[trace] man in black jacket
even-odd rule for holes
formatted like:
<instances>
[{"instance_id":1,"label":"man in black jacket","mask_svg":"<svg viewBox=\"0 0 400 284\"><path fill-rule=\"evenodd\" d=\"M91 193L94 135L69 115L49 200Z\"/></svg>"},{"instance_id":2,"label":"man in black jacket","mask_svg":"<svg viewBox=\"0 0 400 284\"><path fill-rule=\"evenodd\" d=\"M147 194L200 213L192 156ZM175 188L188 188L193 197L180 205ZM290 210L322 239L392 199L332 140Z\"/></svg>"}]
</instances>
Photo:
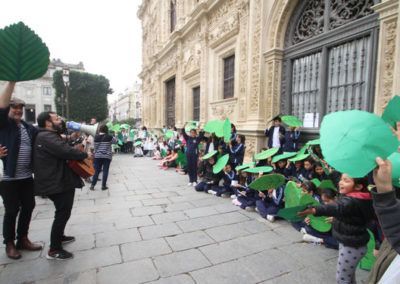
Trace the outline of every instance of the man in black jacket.
<instances>
[{"instance_id":1,"label":"man in black jacket","mask_svg":"<svg viewBox=\"0 0 400 284\"><path fill-rule=\"evenodd\" d=\"M276 116L273 120L273 125L265 130L265 136L268 137L268 148L279 148L279 150L280 154L285 143L285 135L286 131L284 127L281 125L282 121L280 117Z\"/></svg>"},{"instance_id":2,"label":"man in black jacket","mask_svg":"<svg viewBox=\"0 0 400 284\"><path fill-rule=\"evenodd\" d=\"M62 244L76 240L71 236L65 236L64 231L66 224L70 217L74 200L75 188L81 188L83 185L81 178L75 174L67 164L67 160L82 160L88 157L87 153L81 151L71 146L61 137L62 127L62 120L55 112L42 112L37 119L39 130L34 145L34 158L35 192L36 195L47 196L53 202L56 209L55 216L51 231L51 239L50 248L46 256L49 259L68 259L73 257L72 253L68 252L63 249Z\"/></svg>"},{"instance_id":3,"label":"man in black jacket","mask_svg":"<svg viewBox=\"0 0 400 284\"><path fill-rule=\"evenodd\" d=\"M17 249L34 251L43 249L41 245L31 243L28 237L28 233L32 212L35 206L34 192L34 188L32 176L32 146L34 137L36 133L36 129L22 120L23 108L25 104L23 101L16 98L11 99L12 94L15 86L15 82L8 82L0 98L0 144L2 148L1 158L3 163L4 169L3 178L0 184L0 193L2 197L5 209L3 225L3 235L6 246L6 253L9 258L13 259L17 259L21 258L21 254ZM19 213L17 232L17 244L15 247L15 235L16 219Z\"/></svg>"}]
</instances>

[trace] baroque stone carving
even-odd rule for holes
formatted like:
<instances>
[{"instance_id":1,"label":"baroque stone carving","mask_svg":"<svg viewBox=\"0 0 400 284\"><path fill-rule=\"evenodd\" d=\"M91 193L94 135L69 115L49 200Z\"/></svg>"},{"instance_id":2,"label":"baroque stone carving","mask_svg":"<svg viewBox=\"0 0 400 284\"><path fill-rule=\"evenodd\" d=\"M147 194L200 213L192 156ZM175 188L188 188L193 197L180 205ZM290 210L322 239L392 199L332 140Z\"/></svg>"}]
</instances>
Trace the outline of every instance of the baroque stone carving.
<instances>
[{"instance_id":1,"label":"baroque stone carving","mask_svg":"<svg viewBox=\"0 0 400 284\"><path fill-rule=\"evenodd\" d=\"M221 1L224 3L215 10L210 13L209 18L208 24L211 28L212 27L217 24L219 24L220 20L226 17L227 14L231 11L233 6L236 4L236 0L228 0L224 1Z\"/></svg>"},{"instance_id":2,"label":"baroque stone carving","mask_svg":"<svg viewBox=\"0 0 400 284\"><path fill-rule=\"evenodd\" d=\"M260 52L261 32L261 4L261 0L254 1L255 5L254 9L255 15L255 22L254 20L255 25L253 33L253 41L252 59L252 64L251 75L252 73L250 96L250 107L251 111L257 111L259 103L260 77L260 60L261 56Z\"/></svg>"},{"instance_id":3,"label":"baroque stone carving","mask_svg":"<svg viewBox=\"0 0 400 284\"><path fill-rule=\"evenodd\" d=\"M212 103L212 113L215 118L220 119L224 119L228 118L232 119L232 115L234 112L236 99L234 102L228 103L224 102Z\"/></svg>"},{"instance_id":4,"label":"baroque stone carving","mask_svg":"<svg viewBox=\"0 0 400 284\"><path fill-rule=\"evenodd\" d=\"M239 119L244 121L246 113L246 100L247 88L248 68L247 64L248 50L248 4L246 1L240 8L239 14L240 16L240 48L239 53L240 57L239 72L239 88L240 106L241 106L239 114Z\"/></svg>"},{"instance_id":5,"label":"baroque stone carving","mask_svg":"<svg viewBox=\"0 0 400 284\"><path fill-rule=\"evenodd\" d=\"M245 140L246 149L245 153L247 158L251 159L251 157L253 157L256 151L256 138L251 136L246 136L246 142Z\"/></svg>"},{"instance_id":6,"label":"baroque stone carving","mask_svg":"<svg viewBox=\"0 0 400 284\"><path fill-rule=\"evenodd\" d=\"M239 23L238 18L238 14L236 13L232 15L222 23L215 28L209 32L208 39L210 42L212 44L222 39L227 36L227 35L236 31L237 33L238 29L238 25Z\"/></svg>"},{"instance_id":7,"label":"baroque stone carving","mask_svg":"<svg viewBox=\"0 0 400 284\"><path fill-rule=\"evenodd\" d=\"M383 67L384 67L382 80L383 86L383 90L381 103L380 107L383 108L386 104L392 97L393 86L394 74L393 75L395 62L394 61L394 55L396 47L396 33L397 25L396 21L392 21L394 22L385 23L385 29L386 33L385 34L383 60Z\"/></svg>"},{"instance_id":8,"label":"baroque stone carving","mask_svg":"<svg viewBox=\"0 0 400 284\"><path fill-rule=\"evenodd\" d=\"M308 2L308 3L304 8L302 14L296 23L293 38L293 44L301 42L322 33L324 28L324 20L325 0L313 0Z\"/></svg>"}]
</instances>

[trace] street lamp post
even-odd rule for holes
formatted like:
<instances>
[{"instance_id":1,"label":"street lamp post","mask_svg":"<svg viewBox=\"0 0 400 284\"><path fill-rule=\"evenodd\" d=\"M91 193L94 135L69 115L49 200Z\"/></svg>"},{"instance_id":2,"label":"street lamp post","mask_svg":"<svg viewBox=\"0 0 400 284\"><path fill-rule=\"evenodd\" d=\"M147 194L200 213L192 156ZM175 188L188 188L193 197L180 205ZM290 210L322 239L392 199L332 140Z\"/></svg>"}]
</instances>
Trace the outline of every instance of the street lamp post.
<instances>
[{"instance_id":1,"label":"street lamp post","mask_svg":"<svg viewBox=\"0 0 400 284\"><path fill-rule=\"evenodd\" d=\"M65 96L66 104L66 118L69 119L69 82L70 84L69 77L69 70L68 68L64 68L63 71L63 80L65 87L65 92L66 98Z\"/></svg>"}]
</instances>

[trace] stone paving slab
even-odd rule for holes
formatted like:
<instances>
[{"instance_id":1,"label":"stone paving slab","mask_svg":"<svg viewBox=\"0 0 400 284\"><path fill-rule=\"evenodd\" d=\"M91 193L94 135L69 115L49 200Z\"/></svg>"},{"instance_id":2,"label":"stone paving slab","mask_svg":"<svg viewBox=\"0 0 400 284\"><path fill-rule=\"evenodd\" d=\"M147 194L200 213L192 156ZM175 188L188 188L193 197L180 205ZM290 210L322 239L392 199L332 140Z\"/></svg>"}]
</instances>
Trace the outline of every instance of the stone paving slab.
<instances>
[{"instance_id":1,"label":"stone paving slab","mask_svg":"<svg viewBox=\"0 0 400 284\"><path fill-rule=\"evenodd\" d=\"M147 158L133 159L131 155L114 155L110 170L109 191L89 190L88 184L81 190L77 190L71 218L66 228L66 234L76 236L76 242L64 246L74 253L74 259L66 261L49 261L45 257L49 244L50 230L54 215L54 206L49 199L37 198L30 229L30 239L42 242L45 246L41 252L24 252L20 260L7 259L4 253L4 245L0 243L0 283L49 284L139 283L176 284L210 283L214 284L231 283L319 283L330 284L335 282L337 251L314 245L301 243L302 235L281 219L271 224L254 212L248 212L231 204L230 198L220 198L196 191L187 185L187 176L180 175L173 171L161 171L156 167L157 162ZM368 272L357 270L358 283L365 283ZM5 213L0 203L0 218Z\"/></svg>"}]
</instances>

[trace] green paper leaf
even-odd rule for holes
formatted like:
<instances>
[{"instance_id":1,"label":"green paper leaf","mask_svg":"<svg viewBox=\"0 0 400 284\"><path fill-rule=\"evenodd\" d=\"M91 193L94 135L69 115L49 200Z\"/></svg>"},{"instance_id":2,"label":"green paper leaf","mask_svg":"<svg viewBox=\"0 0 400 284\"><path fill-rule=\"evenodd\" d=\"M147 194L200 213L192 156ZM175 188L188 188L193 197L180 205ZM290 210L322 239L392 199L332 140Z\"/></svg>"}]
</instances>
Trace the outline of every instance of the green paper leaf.
<instances>
[{"instance_id":1,"label":"green paper leaf","mask_svg":"<svg viewBox=\"0 0 400 284\"><path fill-rule=\"evenodd\" d=\"M319 145L320 143L320 139L314 139L316 140L311 140L306 143L306 145L310 146Z\"/></svg>"},{"instance_id":2,"label":"green paper leaf","mask_svg":"<svg viewBox=\"0 0 400 284\"><path fill-rule=\"evenodd\" d=\"M365 256L363 257L359 263L359 268L365 270L370 271L374 265L376 259L373 253L375 248L375 240L374 236L371 231L367 229L368 233L370 237L369 241L367 244L367 252Z\"/></svg>"},{"instance_id":3,"label":"green paper leaf","mask_svg":"<svg viewBox=\"0 0 400 284\"><path fill-rule=\"evenodd\" d=\"M320 131L321 137L321 147L325 160L334 168L340 172L345 173L354 178L364 177L377 166L375 160L377 156L385 159L398 149L399 142L388 126L382 119L374 114L357 110L352 110L333 113L325 116L322 122Z\"/></svg>"},{"instance_id":4,"label":"green paper leaf","mask_svg":"<svg viewBox=\"0 0 400 284\"><path fill-rule=\"evenodd\" d=\"M134 138L135 134L135 130L133 129L131 129L129 133L129 136L132 138Z\"/></svg>"},{"instance_id":5,"label":"green paper leaf","mask_svg":"<svg viewBox=\"0 0 400 284\"><path fill-rule=\"evenodd\" d=\"M304 194L304 192L300 199L300 205L309 206L317 206L321 204L310 195L308 194Z\"/></svg>"},{"instance_id":6,"label":"green paper leaf","mask_svg":"<svg viewBox=\"0 0 400 284\"><path fill-rule=\"evenodd\" d=\"M395 128L397 122L400 122L400 97L398 96L394 96L389 102L384 111L382 115L382 119L388 123L391 127Z\"/></svg>"},{"instance_id":7,"label":"green paper leaf","mask_svg":"<svg viewBox=\"0 0 400 284\"><path fill-rule=\"evenodd\" d=\"M188 135L192 129L197 129L199 124L199 122L197 121L188 121L188 122L185 127L185 131Z\"/></svg>"},{"instance_id":8,"label":"green paper leaf","mask_svg":"<svg viewBox=\"0 0 400 284\"><path fill-rule=\"evenodd\" d=\"M268 166L261 166L259 167L249 168L243 171L250 173L256 173L256 174L261 172L264 173L268 173L272 171L273 169L272 167Z\"/></svg>"},{"instance_id":9,"label":"green paper leaf","mask_svg":"<svg viewBox=\"0 0 400 284\"><path fill-rule=\"evenodd\" d=\"M138 146L142 145L142 141L136 141L134 144L135 147Z\"/></svg>"},{"instance_id":10,"label":"green paper leaf","mask_svg":"<svg viewBox=\"0 0 400 284\"><path fill-rule=\"evenodd\" d=\"M400 153L398 152L393 152L388 158L388 160L390 160L392 164L392 184L397 187L400 187Z\"/></svg>"},{"instance_id":11,"label":"green paper leaf","mask_svg":"<svg viewBox=\"0 0 400 284\"><path fill-rule=\"evenodd\" d=\"M185 154L186 153L183 153L180 149L178 152L178 156L176 160L176 162L181 168L187 165L187 158Z\"/></svg>"},{"instance_id":12,"label":"green paper leaf","mask_svg":"<svg viewBox=\"0 0 400 284\"><path fill-rule=\"evenodd\" d=\"M281 117L282 121L282 122L291 127L299 127L303 125L302 121L300 119L295 116L286 115Z\"/></svg>"},{"instance_id":13,"label":"green paper leaf","mask_svg":"<svg viewBox=\"0 0 400 284\"><path fill-rule=\"evenodd\" d=\"M213 173L216 174L223 170L223 169L227 163L229 159L229 154L225 154L225 155L218 159L216 163L213 167Z\"/></svg>"},{"instance_id":14,"label":"green paper leaf","mask_svg":"<svg viewBox=\"0 0 400 284\"><path fill-rule=\"evenodd\" d=\"M126 124L122 124L120 127L124 129L129 129L130 127L130 125Z\"/></svg>"},{"instance_id":15,"label":"green paper leaf","mask_svg":"<svg viewBox=\"0 0 400 284\"><path fill-rule=\"evenodd\" d=\"M47 72L49 63L50 62L49 57L50 56L48 48L38 35L37 35L27 26L22 22L5 27L3 30L0 30L0 80L5 81L26 81L40 78Z\"/></svg>"},{"instance_id":16,"label":"green paper leaf","mask_svg":"<svg viewBox=\"0 0 400 284\"><path fill-rule=\"evenodd\" d=\"M321 181L319 186L316 186L322 189L331 189L337 192L337 189L332 180L328 179L327 180L323 180Z\"/></svg>"},{"instance_id":17,"label":"green paper leaf","mask_svg":"<svg viewBox=\"0 0 400 284\"><path fill-rule=\"evenodd\" d=\"M174 135L174 132L172 130L168 130L167 132L166 130L165 136L167 139L171 139Z\"/></svg>"},{"instance_id":18,"label":"green paper leaf","mask_svg":"<svg viewBox=\"0 0 400 284\"><path fill-rule=\"evenodd\" d=\"M303 146L297 153L297 155L305 154L305 153L308 149L308 145L307 144Z\"/></svg>"},{"instance_id":19,"label":"green paper leaf","mask_svg":"<svg viewBox=\"0 0 400 284\"><path fill-rule=\"evenodd\" d=\"M222 137L223 135L223 131L222 127L223 125L223 121L217 120L211 120L207 122L204 127L204 131L211 133L215 133L217 137Z\"/></svg>"},{"instance_id":20,"label":"green paper leaf","mask_svg":"<svg viewBox=\"0 0 400 284\"><path fill-rule=\"evenodd\" d=\"M161 157L163 157L163 158L167 156L167 152L164 148L162 149L161 150ZM135 144L139 142L141 141L137 141ZM139 143L138 145L140 145ZM135 146L137 146L136 144Z\"/></svg>"},{"instance_id":21,"label":"green paper leaf","mask_svg":"<svg viewBox=\"0 0 400 284\"><path fill-rule=\"evenodd\" d=\"M298 215L296 214L306 209L308 207L301 205L303 206L299 206L293 207L280 209L276 215L287 220L291 222L298 222L303 220L305 218L303 217L296 216Z\"/></svg>"},{"instance_id":22,"label":"green paper leaf","mask_svg":"<svg viewBox=\"0 0 400 284\"><path fill-rule=\"evenodd\" d=\"M263 160L268 158L276 154L279 150L279 148L270 148L255 155L254 158L257 160Z\"/></svg>"},{"instance_id":23,"label":"green paper leaf","mask_svg":"<svg viewBox=\"0 0 400 284\"><path fill-rule=\"evenodd\" d=\"M223 128L223 133L224 141L225 143L229 143L230 142L231 132L231 123L229 119L228 118L224 121Z\"/></svg>"},{"instance_id":24,"label":"green paper leaf","mask_svg":"<svg viewBox=\"0 0 400 284\"><path fill-rule=\"evenodd\" d=\"M113 126L112 122L107 122L106 125L107 126L109 130L111 130Z\"/></svg>"},{"instance_id":25,"label":"green paper leaf","mask_svg":"<svg viewBox=\"0 0 400 284\"><path fill-rule=\"evenodd\" d=\"M115 124L114 126L113 124L112 131L116 132L120 132L121 129L120 124Z\"/></svg>"},{"instance_id":26,"label":"green paper leaf","mask_svg":"<svg viewBox=\"0 0 400 284\"><path fill-rule=\"evenodd\" d=\"M310 226L316 230L323 233L328 232L331 230L332 226L331 224L326 222L326 216L321 216L317 217L313 215L308 215L308 216L310 219Z\"/></svg>"},{"instance_id":27,"label":"green paper leaf","mask_svg":"<svg viewBox=\"0 0 400 284\"><path fill-rule=\"evenodd\" d=\"M273 156L272 163L275 163L281 160L290 158L295 156L298 154L295 152L285 152L282 154L278 155L274 157Z\"/></svg>"},{"instance_id":28,"label":"green paper leaf","mask_svg":"<svg viewBox=\"0 0 400 284\"><path fill-rule=\"evenodd\" d=\"M298 206L300 205L300 200L302 196L302 188L298 187L295 182L291 181L289 181L286 186L284 191L285 207L286 208L288 208Z\"/></svg>"},{"instance_id":29,"label":"green paper leaf","mask_svg":"<svg viewBox=\"0 0 400 284\"><path fill-rule=\"evenodd\" d=\"M214 150L210 152L205 155L200 159L205 160L206 160L213 156L219 151L216 150Z\"/></svg>"},{"instance_id":30,"label":"green paper leaf","mask_svg":"<svg viewBox=\"0 0 400 284\"><path fill-rule=\"evenodd\" d=\"M236 167L235 170L238 171L249 168L250 167L254 167L255 163L253 162L249 163L247 163Z\"/></svg>"},{"instance_id":31,"label":"green paper leaf","mask_svg":"<svg viewBox=\"0 0 400 284\"><path fill-rule=\"evenodd\" d=\"M298 154L294 157L289 159L289 161L293 162L300 161L301 161L309 157L311 155L309 154Z\"/></svg>"},{"instance_id":32,"label":"green paper leaf","mask_svg":"<svg viewBox=\"0 0 400 284\"><path fill-rule=\"evenodd\" d=\"M310 181L318 188L320 186L321 182L319 179L315 178Z\"/></svg>"},{"instance_id":33,"label":"green paper leaf","mask_svg":"<svg viewBox=\"0 0 400 284\"><path fill-rule=\"evenodd\" d=\"M270 175L265 175L258 178L252 182L249 186L252 189L260 191L265 191L271 189L275 189L284 184L285 182L285 178L283 175L279 174L268 174Z\"/></svg>"}]
</instances>

